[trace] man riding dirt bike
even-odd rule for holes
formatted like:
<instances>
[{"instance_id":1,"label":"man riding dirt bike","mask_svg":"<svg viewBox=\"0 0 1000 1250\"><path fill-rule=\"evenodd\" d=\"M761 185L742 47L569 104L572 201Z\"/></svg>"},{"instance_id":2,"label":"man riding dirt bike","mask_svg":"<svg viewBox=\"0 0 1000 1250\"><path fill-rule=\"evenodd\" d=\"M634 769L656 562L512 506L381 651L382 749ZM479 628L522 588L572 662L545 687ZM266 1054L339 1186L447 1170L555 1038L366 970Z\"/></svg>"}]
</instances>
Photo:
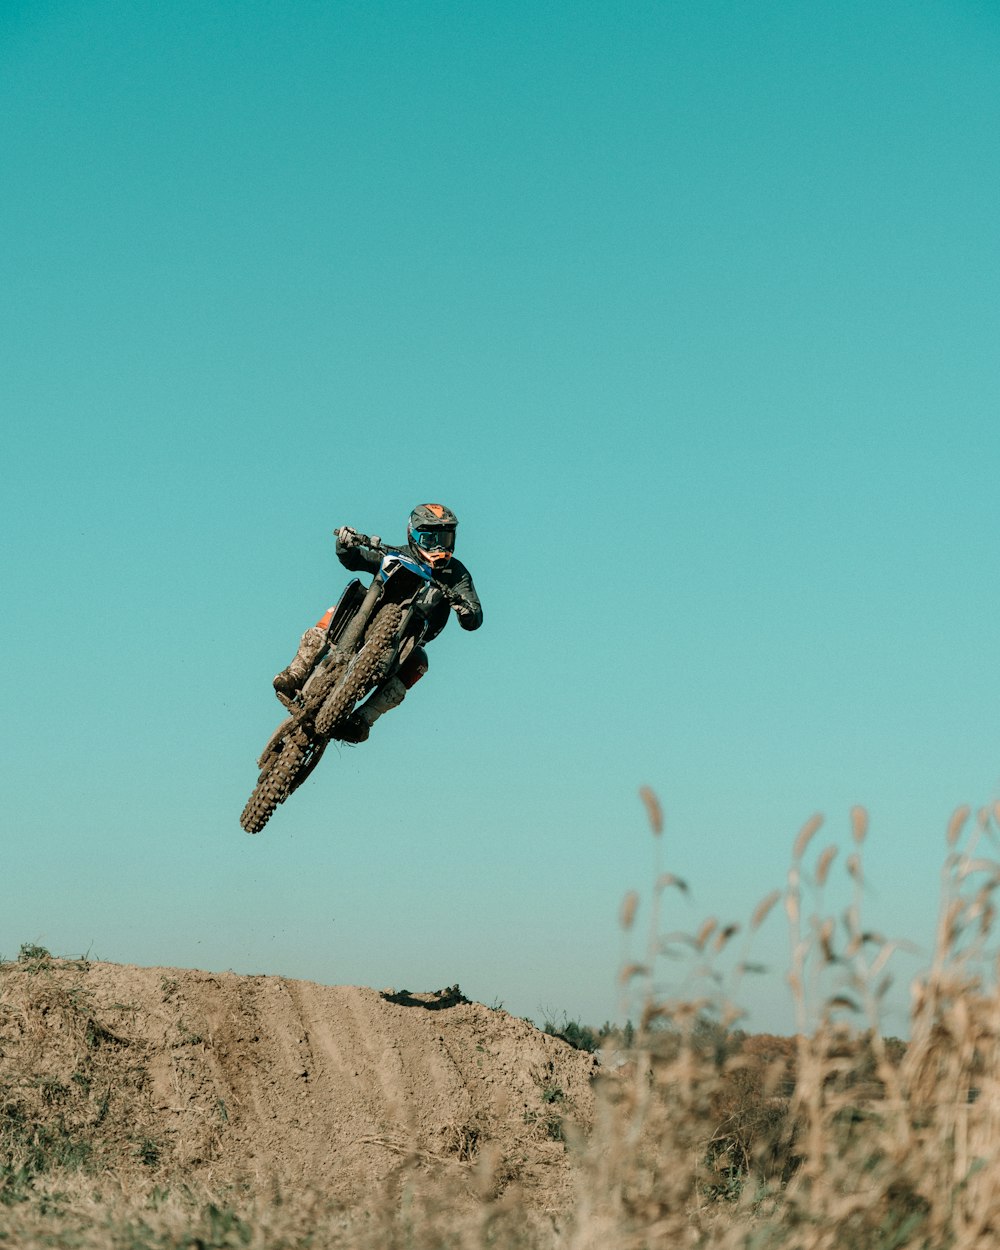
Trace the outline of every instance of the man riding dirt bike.
<instances>
[{"instance_id":1,"label":"man riding dirt bike","mask_svg":"<svg viewBox=\"0 0 1000 1250\"><path fill-rule=\"evenodd\" d=\"M367 589L355 578L335 605L302 636L296 656L273 680L275 692L290 714L272 736L258 762L260 777L240 819L247 832L258 833L273 812L310 774L331 739L352 743L365 742L377 718L398 705L429 667L424 646L442 631L453 609L465 630L476 630L483 622L482 608L468 569L454 557L457 516L441 504L422 504L409 517L407 548L390 546L345 526L336 531L336 554L346 569L375 575Z\"/></svg>"}]
</instances>

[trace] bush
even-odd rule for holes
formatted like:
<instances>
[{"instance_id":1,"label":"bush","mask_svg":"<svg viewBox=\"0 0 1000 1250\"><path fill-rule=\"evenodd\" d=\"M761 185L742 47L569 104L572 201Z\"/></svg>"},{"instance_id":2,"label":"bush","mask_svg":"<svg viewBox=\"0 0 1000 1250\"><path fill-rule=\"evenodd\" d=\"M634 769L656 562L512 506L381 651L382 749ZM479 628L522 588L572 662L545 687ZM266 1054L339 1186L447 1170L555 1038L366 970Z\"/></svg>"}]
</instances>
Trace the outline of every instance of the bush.
<instances>
[{"instance_id":1,"label":"bush","mask_svg":"<svg viewBox=\"0 0 1000 1250\"><path fill-rule=\"evenodd\" d=\"M550 1020L546 1020L543 1024L542 1032L557 1037L576 1049L590 1053L594 1053L600 1048L601 1039L598 1033L591 1028L573 1020L569 1020L564 1017L562 1025L555 1024Z\"/></svg>"}]
</instances>

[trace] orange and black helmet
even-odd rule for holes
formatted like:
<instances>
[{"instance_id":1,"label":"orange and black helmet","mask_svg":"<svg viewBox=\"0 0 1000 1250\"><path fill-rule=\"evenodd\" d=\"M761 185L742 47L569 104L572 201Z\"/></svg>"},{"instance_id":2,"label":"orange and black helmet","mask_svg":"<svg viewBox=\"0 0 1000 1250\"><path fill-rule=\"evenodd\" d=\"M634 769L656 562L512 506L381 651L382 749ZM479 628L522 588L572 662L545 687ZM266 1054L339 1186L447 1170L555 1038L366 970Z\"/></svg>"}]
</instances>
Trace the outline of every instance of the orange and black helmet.
<instances>
[{"instance_id":1,"label":"orange and black helmet","mask_svg":"<svg viewBox=\"0 0 1000 1250\"><path fill-rule=\"evenodd\" d=\"M418 505L410 514L408 526L408 538L410 547L415 556L433 569L443 567L450 560L454 550L458 518L451 510L441 504L431 503Z\"/></svg>"}]
</instances>

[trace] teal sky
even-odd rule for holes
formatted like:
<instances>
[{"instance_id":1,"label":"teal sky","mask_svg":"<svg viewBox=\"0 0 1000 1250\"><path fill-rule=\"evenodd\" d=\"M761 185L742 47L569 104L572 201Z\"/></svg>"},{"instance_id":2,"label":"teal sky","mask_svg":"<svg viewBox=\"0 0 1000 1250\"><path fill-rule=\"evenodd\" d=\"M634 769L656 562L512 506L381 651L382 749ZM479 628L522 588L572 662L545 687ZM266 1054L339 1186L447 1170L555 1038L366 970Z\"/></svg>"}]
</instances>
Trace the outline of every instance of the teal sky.
<instances>
[{"instance_id":1,"label":"teal sky","mask_svg":"<svg viewBox=\"0 0 1000 1250\"><path fill-rule=\"evenodd\" d=\"M873 925L927 946L949 813L1000 797L997 492L1000 469L1000 13L971 0L570 3L66 2L8 0L0 8L0 454L2 466L2 953L34 940L62 953L423 990L450 984L539 1020L548 1010L597 1022L615 1014L619 898L651 883L654 854L636 789L652 785L667 811L664 863L693 886L665 923L693 928L707 912L739 920L784 877L794 832L817 809L843 845L855 802L871 812L866 899ZM487 622L477 635L451 629L432 647L430 675L362 748L335 751L256 839L238 827L258 753L280 715L269 680L345 583L330 531L343 523L399 541L411 506L442 500L460 514L459 549L481 591ZM775 912L756 949L776 971L749 996L753 1027L789 1028L782 918Z\"/></svg>"}]
</instances>

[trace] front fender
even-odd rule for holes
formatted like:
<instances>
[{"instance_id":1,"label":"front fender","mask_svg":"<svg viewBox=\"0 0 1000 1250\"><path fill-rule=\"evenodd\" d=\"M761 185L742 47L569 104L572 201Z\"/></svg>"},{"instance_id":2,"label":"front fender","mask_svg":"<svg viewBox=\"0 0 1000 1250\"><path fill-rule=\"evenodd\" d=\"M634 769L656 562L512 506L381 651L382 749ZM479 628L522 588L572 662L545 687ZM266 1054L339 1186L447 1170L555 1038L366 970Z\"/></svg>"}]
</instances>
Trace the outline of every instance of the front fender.
<instances>
[{"instance_id":1,"label":"front fender","mask_svg":"<svg viewBox=\"0 0 1000 1250\"><path fill-rule=\"evenodd\" d=\"M348 585L343 592L335 607L327 633L328 641L331 645L336 645L346 628L348 623L360 607L365 595L365 589L360 580L355 578Z\"/></svg>"}]
</instances>

